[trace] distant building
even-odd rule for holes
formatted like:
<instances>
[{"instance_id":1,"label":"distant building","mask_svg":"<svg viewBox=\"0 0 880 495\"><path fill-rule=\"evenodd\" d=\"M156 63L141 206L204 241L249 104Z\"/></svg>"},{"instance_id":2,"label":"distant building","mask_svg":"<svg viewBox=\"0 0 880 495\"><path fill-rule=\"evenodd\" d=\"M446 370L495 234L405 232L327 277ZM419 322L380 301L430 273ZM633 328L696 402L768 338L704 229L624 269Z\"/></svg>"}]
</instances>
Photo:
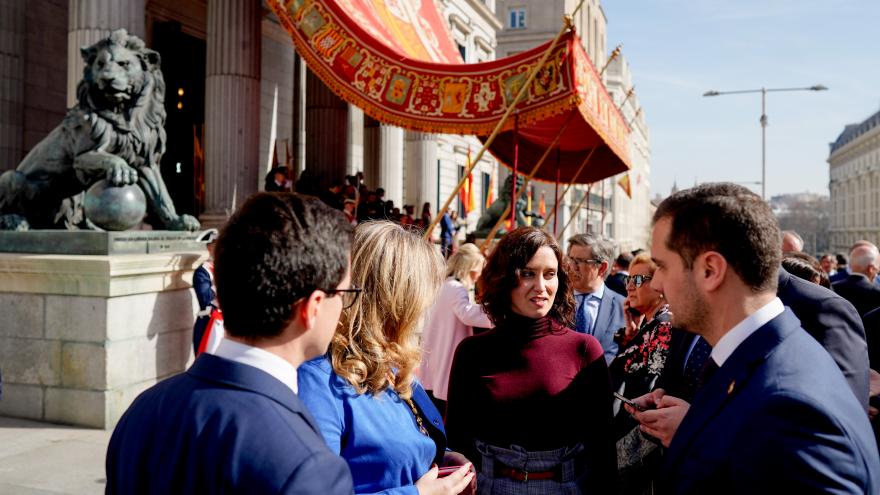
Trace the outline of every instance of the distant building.
<instances>
[{"instance_id":1,"label":"distant building","mask_svg":"<svg viewBox=\"0 0 880 495\"><path fill-rule=\"evenodd\" d=\"M830 146L829 165L829 185L831 202L830 237L831 249L837 252L846 252L855 241L865 239L876 244L880 241L880 111L860 123L847 125L843 131Z\"/></svg>"},{"instance_id":2,"label":"distant building","mask_svg":"<svg viewBox=\"0 0 880 495\"><path fill-rule=\"evenodd\" d=\"M624 119L630 126L630 146L629 150L632 169L626 174L619 175L611 179L611 237L617 241L621 250L629 251L638 248L646 248L650 246L651 218L655 209L650 201L651 179L651 153L648 129L644 113L635 92L627 96L633 85L631 72L625 56L620 55L609 64L605 76L607 87L616 105L620 106ZM619 182L628 176L632 197L628 197Z\"/></svg>"}]
</instances>

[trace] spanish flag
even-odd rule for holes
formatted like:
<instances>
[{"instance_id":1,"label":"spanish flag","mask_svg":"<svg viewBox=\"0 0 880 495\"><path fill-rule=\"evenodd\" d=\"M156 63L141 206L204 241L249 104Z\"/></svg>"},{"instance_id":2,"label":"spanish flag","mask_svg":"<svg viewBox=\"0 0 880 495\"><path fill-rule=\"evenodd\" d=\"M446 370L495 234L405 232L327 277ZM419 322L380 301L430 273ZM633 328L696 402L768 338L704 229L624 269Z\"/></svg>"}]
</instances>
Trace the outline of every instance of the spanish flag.
<instances>
[{"instance_id":1,"label":"spanish flag","mask_svg":"<svg viewBox=\"0 0 880 495\"><path fill-rule=\"evenodd\" d=\"M626 194L628 198L632 198L631 184L629 174L625 173L617 182L619 186L623 189Z\"/></svg>"},{"instance_id":2,"label":"spanish flag","mask_svg":"<svg viewBox=\"0 0 880 495\"><path fill-rule=\"evenodd\" d=\"M486 200L485 209L489 209L489 208L494 201L494 192L496 176L496 170L497 172L496 166L493 166L493 169L490 175L490 179L488 187L488 191L486 193Z\"/></svg>"},{"instance_id":3,"label":"spanish flag","mask_svg":"<svg viewBox=\"0 0 880 495\"><path fill-rule=\"evenodd\" d=\"M541 216L546 219L546 209L545 198L545 194L542 190L541 195L539 202L539 207L538 211Z\"/></svg>"},{"instance_id":4,"label":"spanish flag","mask_svg":"<svg viewBox=\"0 0 880 495\"><path fill-rule=\"evenodd\" d=\"M527 192L527 207L526 211L531 213L532 209L532 187L528 187ZM531 226L532 224L532 217L528 216L526 220L527 221L527 225Z\"/></svg>"}]
</instances>

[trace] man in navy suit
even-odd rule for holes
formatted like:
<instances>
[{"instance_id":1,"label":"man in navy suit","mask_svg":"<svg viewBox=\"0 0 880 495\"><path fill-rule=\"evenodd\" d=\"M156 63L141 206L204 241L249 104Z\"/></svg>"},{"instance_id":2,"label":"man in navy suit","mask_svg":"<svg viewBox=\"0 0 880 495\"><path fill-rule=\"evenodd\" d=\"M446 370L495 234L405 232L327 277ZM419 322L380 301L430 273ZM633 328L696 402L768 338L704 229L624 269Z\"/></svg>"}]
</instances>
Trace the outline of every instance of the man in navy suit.
<instances>
[{"instance_id":1,"label":"man in navy suit","mask_svg":"<svg viewBox=\"0 0 880 495\"><path fill-rule=\"evenodd\" d=\"M668 446L663 481L670 492L681 494L724 493L878 493L880 489L880 459L863 406L850 391L841 372L826 351L801 326L799 321L775 295L781 254L779 228L768 204L744 187L733 184L706 184L671 195L656 209L651 254L658 266L651 285L666 296L677 326L702 336L711 347L711 354L703 373L704 381ZM683 402L657 391L639 399L641 407L656 408L639 412L627 406L647 434L662 436L653 426L673 409L680 410Z\"/></svg>"},{"instance_id":2,"label":"man in navy suit","mask_svg":"<svg viewBox=\"0 0 880 495\"><path fill-rule=\"evenodd\" d=\"M577 332L593 335L602 346L607 364L611 362L617 354L618 345L614 340L615 333L625 325L623 310L624 297L608 288L604 282L614 256L614 247L610 240L591 234L579 234L570 238L567 255L571 269L571 278L576 303L575 328Z\"/></svg>"},{"instance_id":3,"label":"man in navy suit","mask_svg":"<svg viewBox=\"0 0 880 495\"><path fill-rule=\"evenodd\" d=\"M850 254L850 275L844 279L834 282L832 286L834 291L854 305L861 317L880 306L880 288L874 283L880 269L880 253L875 245L866 241L860 241L853 248Z\"/></svg>"},{"instance_id":4,"label":"man in navy suit","mask_svg":"<svg viewBox=\"0 0 880 495\"><path fill-rule=\"evenodd\" d=\"M202 354L188 371L158 384L141 394L121 418L111 438L106 458L107 494L226 494L352 494L352 479L345 461L329 451L312 416L297 396L297 367L304 361L325 353L334 333L344 302L358 292L350 287L349 262L352 229L341 214L312 197L286 193L263 193L251 197L229 221L217 241L215 274L218 299L223 308L226 336L214 354Z\"/></svg>"}]
</instances>

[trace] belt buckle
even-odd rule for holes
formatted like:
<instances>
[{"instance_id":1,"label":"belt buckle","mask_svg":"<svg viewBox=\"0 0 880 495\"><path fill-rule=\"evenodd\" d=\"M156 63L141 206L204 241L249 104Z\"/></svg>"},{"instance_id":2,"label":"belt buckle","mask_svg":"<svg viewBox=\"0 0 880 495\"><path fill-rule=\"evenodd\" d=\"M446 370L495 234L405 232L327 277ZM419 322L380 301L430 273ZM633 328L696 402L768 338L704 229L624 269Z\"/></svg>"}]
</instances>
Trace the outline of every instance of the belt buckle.
<instances>
[{"instance_id":1,"label":"belt buckle","mask_svg":"<svg viewBox=\"0 0 880 495\"><path fill-rule=\"evenodd\" d=\"M528 482L529 474L528 470L526 469L523 470L524 475L523 478L523 482L526 483Z\"/></svg>"}]
</instances>

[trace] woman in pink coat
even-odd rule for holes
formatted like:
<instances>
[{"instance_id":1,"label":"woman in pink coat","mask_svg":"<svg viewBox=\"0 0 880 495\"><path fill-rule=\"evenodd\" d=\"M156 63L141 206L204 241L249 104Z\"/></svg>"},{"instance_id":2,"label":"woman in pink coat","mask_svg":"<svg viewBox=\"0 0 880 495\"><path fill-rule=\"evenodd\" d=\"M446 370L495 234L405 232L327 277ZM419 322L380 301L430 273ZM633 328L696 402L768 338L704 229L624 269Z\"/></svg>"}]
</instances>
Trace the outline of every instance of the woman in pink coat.
<instances>
[{"instance_id":1,"label":"woman in pink coat","mask_svg":"<svg viewBox=\"0 0 880 495\"><path fill-rule=\"evenodd\" d=\"M473 327L492 328L492 324L480 305L474 304L471 299L470 293L485 264L485 259L474 243L463 244L447 261L447 278L441 288L438 298L427 314L422 337L422 361L419 373L423 385L441 413L445 413L449 375L455 350L458 345L464 338L473 335Z\"/></svg>"}]
</instances>

